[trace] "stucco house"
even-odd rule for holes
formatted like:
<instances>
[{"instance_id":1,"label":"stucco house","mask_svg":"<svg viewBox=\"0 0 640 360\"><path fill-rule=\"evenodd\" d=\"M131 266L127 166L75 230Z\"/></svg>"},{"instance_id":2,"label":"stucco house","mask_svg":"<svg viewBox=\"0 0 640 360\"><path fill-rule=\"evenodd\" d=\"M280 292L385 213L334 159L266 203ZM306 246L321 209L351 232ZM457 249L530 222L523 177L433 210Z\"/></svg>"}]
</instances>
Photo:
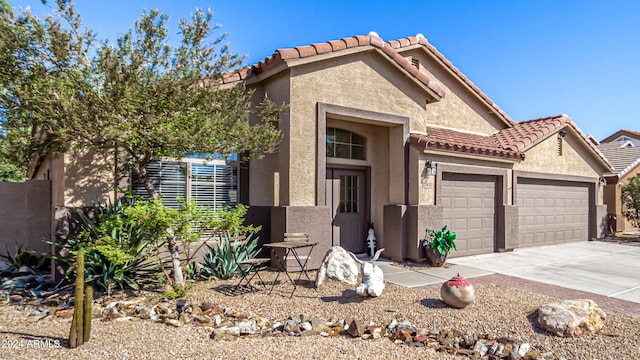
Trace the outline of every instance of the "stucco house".
<instances>
[{"instance_id":1,"label":"stucco house","mask_svg":"<svg viewBox=\"0 0 640 360\"><path fill-rule=\"evenodd\" d=\"M290 106L278 125L284 136L279 152L245 164L238 170L238 200L250 206L250 221L263 225L262 240L281 242L284 232L307 232L318 243L310 262L312 267L317 266L326 250L335 244L357 253L366 251L367 223L374 223L379 248L385 247L384 257L395 259L419 259L423 257L420 245L427 229L435 229L447 224L458 233L457 250L451 256L473 255L522 247L573 241L585 241L602 236L606 222L606 208L603 204L601 174L612 171L610 163L567 115L559 115L516 123L421 35L385 42L374 32L365 35L279 50L257 64L226 74L224 82L230 86L240 82L255 90L255 99L268 98ZM76 196L69 178L81 178L78 173L64 173L64 198Z\"/></svg>"},{"instance_id":2,"label":"stucco house","mask_svg":"<svg viewBox=\"0 0 640 360\"><path fill-rule=\"evenodd\" d=\"M610 220L611 230L615 232L636 232L640 230L632 225L622 214L622 187L632 179L640 174L640 146L634 145L629 136L619 134L610 142L602 143L598 144L598 147L611 163L614 171L604 174L606 181L606 185L604 189L604 203L607 205L608 213L611 217ZM640 133L636 133L638 138L638 142L640 145ZM621 130L628 132L628 130Z\"/></svg>"}]
</instances>

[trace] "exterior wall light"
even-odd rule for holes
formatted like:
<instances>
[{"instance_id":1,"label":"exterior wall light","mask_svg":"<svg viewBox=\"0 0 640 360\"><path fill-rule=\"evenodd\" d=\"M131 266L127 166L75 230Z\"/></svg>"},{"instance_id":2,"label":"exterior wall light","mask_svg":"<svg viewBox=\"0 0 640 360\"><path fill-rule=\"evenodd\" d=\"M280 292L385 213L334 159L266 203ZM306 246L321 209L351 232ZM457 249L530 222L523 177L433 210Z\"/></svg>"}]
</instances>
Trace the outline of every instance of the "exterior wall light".
<instances>
[{"instance_id":1,"label":"exterior wall light","mask_svg":"<svg viewBox=\"0 0 640 360\"><path fill-rule=\"evenodd\" d=\"M436 163L431 160L427 160L425 163L425 165L426 175L431 176L432 176L436 175L437 169Z\"/></svg>"},{"instance_id":2,"label":"exterior wall light","mask_svg":"<svg viewBox=\"0 0 640 360\"><path fill-rule=\"evenodd\" d=\"M560 132L559 130L558 136L561 138L565 138L567 134L567 132L563 130L561 130Z\"/></svg>"}]
</instances>

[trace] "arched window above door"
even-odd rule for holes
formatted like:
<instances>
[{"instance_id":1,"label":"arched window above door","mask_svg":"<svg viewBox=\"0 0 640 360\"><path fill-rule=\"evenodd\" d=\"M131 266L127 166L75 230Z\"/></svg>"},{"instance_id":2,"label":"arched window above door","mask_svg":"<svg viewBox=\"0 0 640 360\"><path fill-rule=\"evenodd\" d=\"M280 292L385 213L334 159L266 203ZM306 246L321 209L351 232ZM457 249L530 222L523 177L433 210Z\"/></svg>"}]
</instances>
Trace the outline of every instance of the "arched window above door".
<instances>
[{"instance_id":1,"label":"arched window above door","mask_svg":"<svg viewBox=\"0 0 640 360\"><path fill-rule=\"evenodd\" d=\"M366 160L366 138L357 134L346 130L335 128L326 128L326 157L342 158L360 160Z\"/></svg>"}]
</instances>

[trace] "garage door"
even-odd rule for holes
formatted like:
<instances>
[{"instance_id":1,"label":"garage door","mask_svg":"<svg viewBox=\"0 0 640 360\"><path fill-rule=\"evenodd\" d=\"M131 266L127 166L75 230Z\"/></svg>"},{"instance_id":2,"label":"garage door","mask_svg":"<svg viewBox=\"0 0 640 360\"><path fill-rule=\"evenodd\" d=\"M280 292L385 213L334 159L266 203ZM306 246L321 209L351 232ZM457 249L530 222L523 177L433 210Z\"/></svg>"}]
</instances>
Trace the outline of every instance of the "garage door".
<instances>
[{"instance_id":1,"label":"garage door","mask_svg":"<svg viewBox=\"0 0 640 360\"><path fill-rule=\"evenodd\" d=\"M491 176L443 173L441 197L443 208L443 218L444 224L449 224L451 229L457 233L456 250L449 256L465 256L493 252L495 241L495 215L496 193L496 178Z\"/></svg>"},{"instance_id":2,"label":"garage door","mask_svg":"<svg viewBox=\"0 0 640 360\"><path fill-rule=\"evenodd\" d=\"M588 240L589 196L588 185L585 184L534 179L518 179L516 204L518 205L519 220L519 246L543 245L567 242Z\"/></svg>"}]
</instances>

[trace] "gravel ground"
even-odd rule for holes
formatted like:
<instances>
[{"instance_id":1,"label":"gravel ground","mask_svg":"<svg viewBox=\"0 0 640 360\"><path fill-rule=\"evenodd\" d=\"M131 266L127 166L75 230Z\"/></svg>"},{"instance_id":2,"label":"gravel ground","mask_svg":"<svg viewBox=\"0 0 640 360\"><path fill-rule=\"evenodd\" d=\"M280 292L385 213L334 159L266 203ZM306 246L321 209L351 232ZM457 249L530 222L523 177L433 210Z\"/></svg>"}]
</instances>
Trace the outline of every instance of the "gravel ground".
<instances>
[{"instance_id":1,"label":"gravel ground","mask_svg":"<svg viewBox=\"0 0 640 360\"><path fill-rule=\"evenodd\" d=\"M560 338L539 330L533 323L535 319L533 312L541 305L558 299L492 284L476 286L476 302L464 309L450 309L440 299L438 291L413 290L388 283L382 297L361 299L352 286L329 280L319 290L299 285L292 299L288 295L292 288L291 284L278 284L270 296L267 291L232 296L222 291L234 282L224 281L198 281L185 297L196 306L205 301L240 312L259 315L282 322L291 314L306 314L324 319L352 317L367 322L383 324L393 319L408 320L417 328L428 330L456 329L464 333L491 333L531 344L533 348L553 352L557 358L574 359L640 359L640 318L607 311L606 326L599 334L574 338ZM27 321L28 315L36 307L20 305L1 305L0 310L0 359L204 359L256 359L285 358L328 359L337 358L362 359L465 359L428 349L396 344L387 338L371 340L314 336L300 337L242 337L235 341L212 340L208 327L190 324L177 328L146 320L124 321L102 321L94 318L91 341L76 349L65 348L71 320L50 316L36 322ZM158 293L139 293L152 301L158 302ZM266 281L272 280L276 274L272 272L263 272Z\"/></svg>"}]
</instances>

